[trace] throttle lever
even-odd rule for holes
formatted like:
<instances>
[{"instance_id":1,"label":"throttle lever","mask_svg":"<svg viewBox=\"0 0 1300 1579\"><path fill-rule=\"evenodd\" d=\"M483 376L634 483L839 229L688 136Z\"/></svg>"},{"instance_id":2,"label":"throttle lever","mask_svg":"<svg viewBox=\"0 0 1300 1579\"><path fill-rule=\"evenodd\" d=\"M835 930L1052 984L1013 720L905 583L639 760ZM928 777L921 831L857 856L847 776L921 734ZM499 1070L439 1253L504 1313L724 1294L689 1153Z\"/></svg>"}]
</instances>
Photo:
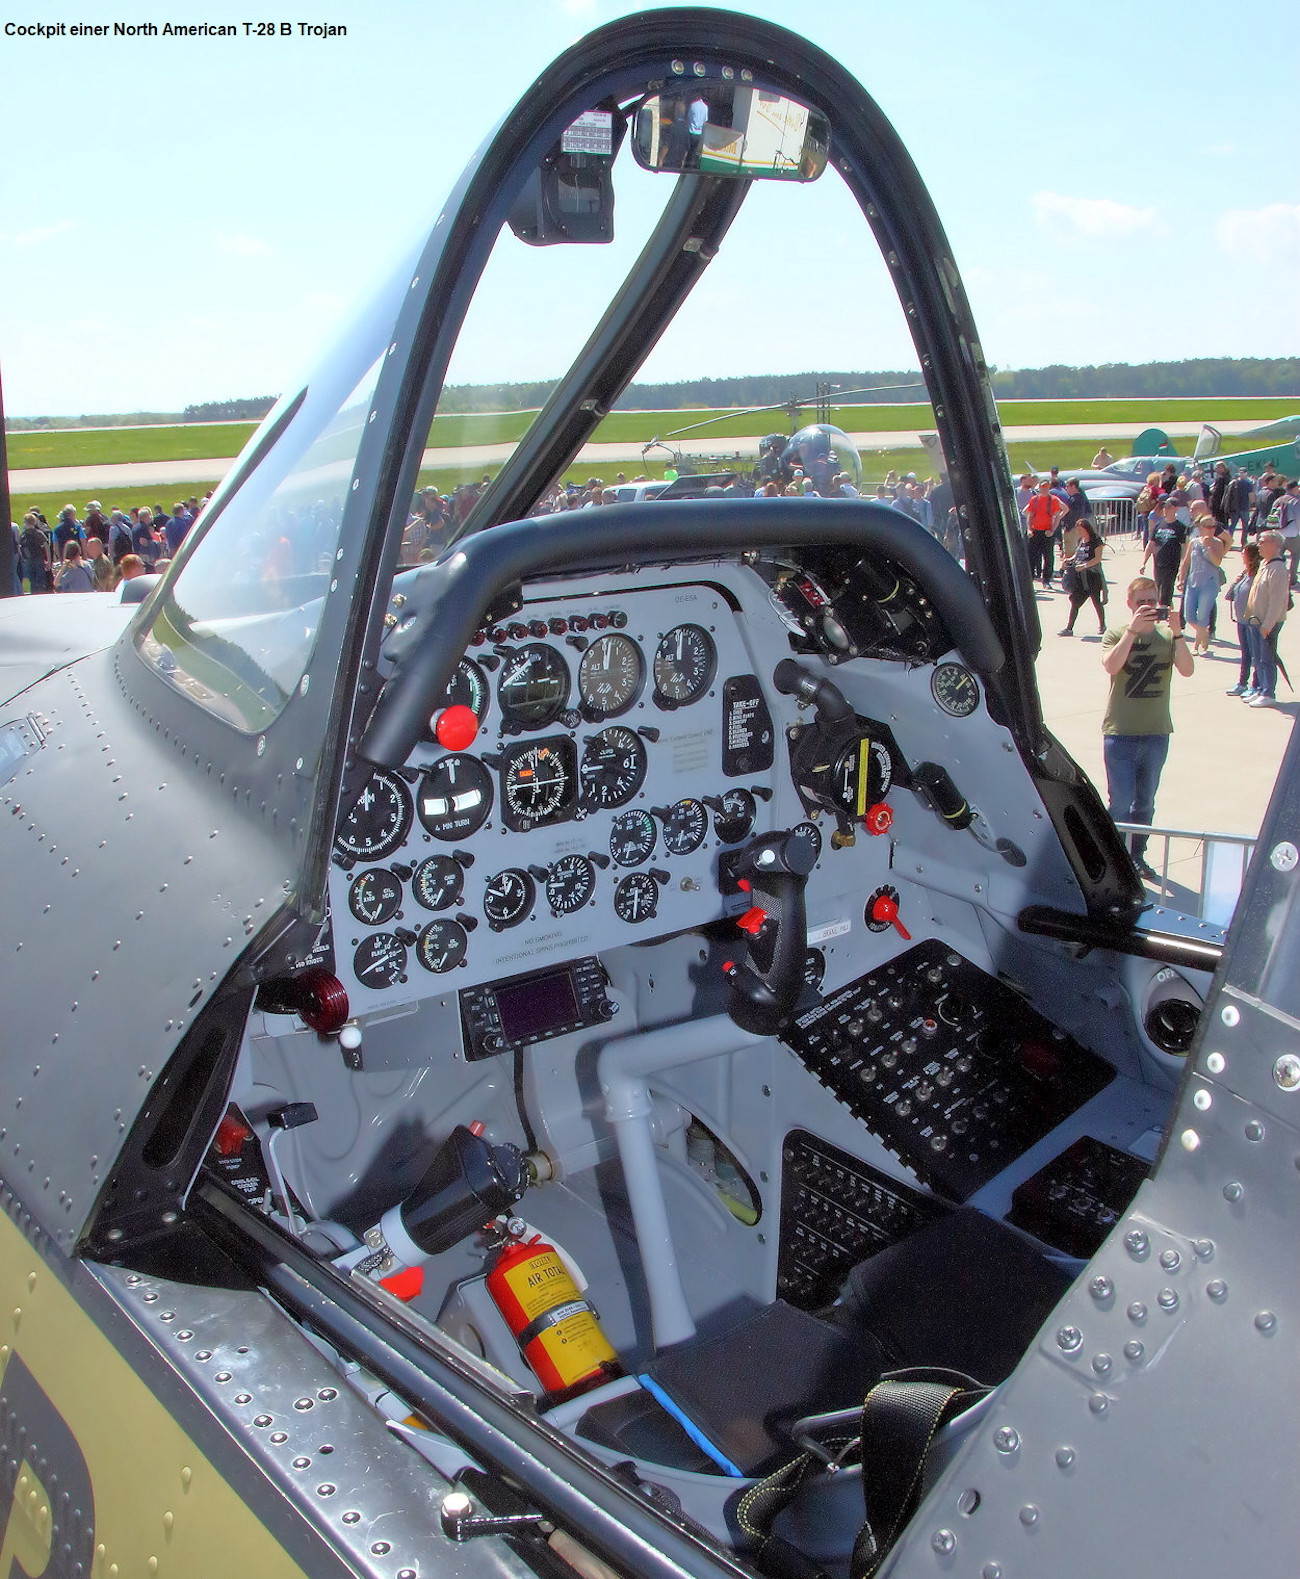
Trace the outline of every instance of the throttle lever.
<instances>
[{"instance_id":1,"label":"throttle lever","mask_svg":"<svg viewBox=\"0 0 1300 1579\"><path fill-rule=\"evenodd\" d=\"M741 887L747 886L755 905L742 919L747 959L725 966L729 984L728 1012L736 1024L752 1034L773 1035L796 1006L804 985L803 968L807 950L806 883L821 850L816 828L805 823L791 831L777 832L758 837L742 852L734 870ZM754 911L759 909L775 927L763 923Z\"/></svg>"}]
</instances>

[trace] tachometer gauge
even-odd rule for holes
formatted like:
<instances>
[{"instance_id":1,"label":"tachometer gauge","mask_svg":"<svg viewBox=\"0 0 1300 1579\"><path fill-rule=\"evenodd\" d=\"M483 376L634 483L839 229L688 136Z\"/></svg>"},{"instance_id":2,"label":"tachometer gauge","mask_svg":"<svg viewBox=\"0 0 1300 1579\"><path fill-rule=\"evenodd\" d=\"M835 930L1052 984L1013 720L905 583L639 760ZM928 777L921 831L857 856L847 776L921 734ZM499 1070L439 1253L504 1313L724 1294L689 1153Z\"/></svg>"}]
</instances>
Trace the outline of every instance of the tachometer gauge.
<instances>
[{"instance_id":1,"label":"tachometer gauge","mask_svg":"<svg viewBox=\"0 0 1300 1579\"><path fill-rule=\"evenodd\" d=\"M684 707L698 700L709 688L716 672L717 654L713 639L704 628L696 624L682 624L669 631L659 642L653 664L656 704L664 708Z\"/></svg>"},{"instance_id":2,"label":"tachometer gauge","mask_svg":"<svg viewBox=\"0 0 1300 1579\"><path fill-rule=\"evenodd\" d=\"M404 982L408 950L398 937L391 933L375 933L363 940L354 953L353 970L358 981L366 987L377 990Z\"/></svg>"},{"instance_id":3,"label":"tachometer gauge","mask_svg":"<svg viewBox=\"0 0 1300 1579\"><path fill-rule=\"evenodd\" d=\"M722 844L734 844L743 841L748 835L754 824L756 813L755 797L747 790L733 787L720 797L708 797L706 802L714 812L714 832Z\"/></svg>"},{"instance_id":4,"label":"tachometer gauge","mask_svg":"<svg viewBox=\"0 0 1300 1579\"><path fill-rule=\"evenodd\" d=\"M457 903L462 894L464 873L462 865L450 856L438 855L423 859L414 870L411 881L412 895L416 903L428 910L443 910Z\"/></svg>"},{"instance_id":5,"label":"tachometer gauge","mask_svg":"<svg viewBox=\"0 0 1300 1579\"><path fill-rule=\"evenodd\" d=\"M381 860L396 851L404 842L412 824L412 802L407 786L397 774L386 770L377 770L339 829L335 843L335 855L343 860L360 861Z\"/></svg>"},{"instance_id":6,"label":"tachometer gauge","mask_svg":"<svg viewBox=\"0 0 1300 1579\"><path fill-rule=\"evenodd\" d=\"M612 858L618 865L626 867L634 866L649 858L655 849L657 832L654 820L649 812L637 809L620 813L613 821L610 837L610 852Z\"/></svg>"},{"instance_id":7,"label":"tachometer gauge","mask_svg":"<svg viewBox=\"0 0 1300 1579\"><path fill-rule=\"evenodd\" d=\"M569 691L569 673L562 654L555 647L542 643L530 643L510 653L504 660L498 688L498 700L506 722L528 730L543 727L554 721L566 705Z\"/></svg>"},{"instance_id":8,"label":"tachometer gauge","mask_svg":"<svg viewBox=\"0 0 1300 1579\"><path fill-rule=\"evenodd\" d=\"M943 710L954 718L965 718L971 715L979 705L980 695L978 684L974 677L963 665L953 662L945 662L936 666L931 677L931 690L933 698Z\"/></svg>"},{"instance_id":9,"label":"tachometer gauge","mask_svg":"<svg viewBox=\"0 0 1300 1579\"><path fill-rule=\"evenodd\" d=\"M444 841L460 840L477 831L487 819L493 803L492 779L486 767L475 757L464 754L451 754L436 761L425 775L417 796L417 805L420 822L430 835Z\"/></svg>"},{"instance_id":10,"label":"tachometer gauge","mask_svg":"<svg viewBox=\"0 0 1300 1579\"><path fill-rule=\"evenodd\" d=\"M589 715L598 718L618 716L632 706L640 693L645 678L645 665L639 646L626 635L611 633L598 637L584 653L579 664L578 683L581 702Z\"/></svg>"},{"instance_id":11,"label":"tachometer gauge","mask_svg":"<svg viewBox=\"0 0 1300 1579\"><path fill-rule=\"evenodd\" d=\"M662 819L664 844L670 854L685 855L699 848L708 833L708 813L703 804L696 799L684 798L667 807L655 809L655 814Z\"/></svg>"},{"instance_id":12,"label":"tachometer gauge","mask_svg":"<svg viewBox=\"0 0 1300 1579\"><path fill-rule=\"evenodd\" d=\"M588 810L612 809L625 804L638 792L645 778L647 766L646 750L639 736L629 728L612 726L585 740L579 772L581 801Z\"/></svg>"},{"instance_id":13,"label":"tachometer gauge","mask_svg":"<svg viewBox=\"0 0 1300 1579\"><path fill-rule=\"evenodd\" d=\"M576 789L575 776L576 750L570 737L558 736L526 745L514 746L505 753L502 764L502 822L513 831L528 831L536 826L562 820L572 814Z\"/></svg>"},{"instance_id":14,"label":"tachometer gauge","mask_svg":"<svg viewBox=\"0 0 1300 1579\"><path fill-rule=\"evenodd\" d=\"M595 870L591 861L585 856L573 854L559 858L550 868L545 885L546 897L554 915L572 914L587 904L591 899L595 885Z\"/></svg>"},{"instance_id":15,"label":"tachometer gauge","mask_svg":"<svg viewBox=\"0 0 1300 1579\"><path fill-rule=\"evenodd\" d=\"M468 939L465 929L459 922L448 919L438 919L428 923L418 935L415 946L416 959L423 968L435 974L447 972L462 964L466 958Z\"/></svg>"},{"instance_id":16,"label":"tachometer gauge","mask_svg":"<svg viewBox=\"0 0 1300 1579\"><path fill-rule=\"evenodd\" d=\"M381 867L363 872L351 883L348 894L348 904L352 914L361 923L368 926L381 926L394 917L400 908L402 896L401 883L393 872Z\"/></svg>"},{"instance_id":17,"label":"tachometer gauge","mask_svg":"<svg viewBox=\"0 0 1300 1579\"><path fill-rule=\"evenodd\" d=\"M490 927L497 931L517 925L531 912L535 898L535 885L530 875L522 870L512 868L501 871L488 879L485 891L483 908Z\"/></svg>"},{"instance_id":18,"label":"tachometer gauge","mask_svg":"<svg viewBox=\"0 0 1300 1579\"><path fill-rule=\"evenodd\" d=\"M632 873L620 880L616 887L614 897L614 909L620 919L632 925L652 919L656 914L659 889L655 880L649 873Z\"/></svg>"}]
</instances>

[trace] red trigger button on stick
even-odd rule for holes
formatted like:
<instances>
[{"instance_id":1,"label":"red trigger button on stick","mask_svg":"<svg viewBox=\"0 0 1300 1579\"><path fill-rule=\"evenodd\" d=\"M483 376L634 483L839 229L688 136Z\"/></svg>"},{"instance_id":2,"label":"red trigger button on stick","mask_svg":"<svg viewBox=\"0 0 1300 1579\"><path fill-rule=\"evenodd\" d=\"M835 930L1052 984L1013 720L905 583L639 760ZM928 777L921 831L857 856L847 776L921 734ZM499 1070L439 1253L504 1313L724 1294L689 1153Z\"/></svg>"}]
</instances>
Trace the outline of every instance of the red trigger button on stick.
<instances>
[{"instance_id":1,"label":"red trigger button on stick","mask_svg":"<svg viewBox=\"0 0 1300 1579\"><path fill-rule=\"evenodd\" d=\"M473 709L466 705L454 704L444 709L438 717L435 726L435 734L439 744L449 751L463 751L471 745L477 736L479 728L479 720Z\"/></svg>"},{"instance_id":2,"label":"red trigger button on stick","mask_svg":"<svg viewBox=\"0 0 1300 1579\"><path fill-rule=\"evenodd\" d=\"M897 902L886 894L882 894L874 901L871 908L871 913L874 920L887 923L893 926L904 939L910 940L911 936L899 918Z\"/></svg>"},{"instance_id":3,"label":"red trigger button on stick","mask_svg":"<svg viewBox=\"0 0 1300 1579\"><path fill-rule=\"evenodd\" d=\"M737 919L736 923L739 928L752 936L757 936L767 919L767 914L761 907L753 906Z\"/></svg>"}]
</instances>

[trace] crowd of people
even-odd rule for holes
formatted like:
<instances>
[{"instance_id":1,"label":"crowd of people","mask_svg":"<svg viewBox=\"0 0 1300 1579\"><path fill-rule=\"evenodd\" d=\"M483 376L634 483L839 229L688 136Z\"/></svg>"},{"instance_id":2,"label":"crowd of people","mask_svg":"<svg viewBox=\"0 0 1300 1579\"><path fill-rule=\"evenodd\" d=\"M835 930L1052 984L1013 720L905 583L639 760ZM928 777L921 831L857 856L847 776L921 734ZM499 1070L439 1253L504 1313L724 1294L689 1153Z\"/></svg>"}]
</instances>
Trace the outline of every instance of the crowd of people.
<instances>
[{"instance_id":1,"label":"crowd of people","mask_svg":"<svg viewBox=\"0 0 1300 1579\"><path fill-rule=\"evenodd\" d=\"M1150 472L1135 505L1135 540L1142 547L1141 573L1125 588L1126 621L1108 626L1104 539L1078 478L1062 478L1058 467L1043 476L1021 475L1017 491L1032 573L1046 591L1056 585L1055 553L1061 553L1060 588L1069 598L1069 616L1060 636L1073 636L1079 612L1090 602L1095 612L1110 689L1102 731L1110 813L1117 823L1150 826L1172 727L1170 696L1173 673L1192 675L1196 657L1211 655L1221 598L1235 626L1239 655L1239 675L1226 694L1261 710L1277 706L1278 641L1300 577L1300 484L1266 467L1258 478L1222 459L1208 476L1200 467L1180 474L1173 465ZM1129 838L1135 864L1145 878L1156 877L1146 860L1146 834ZM1225 560L1232 553L1241 553L1240 571L1231 580Z\"/></svg>"},{"instance_id":2,"label":"crowd of people","mask_svg":"<svg viewBox=\"0 0 1300 1579\"><path fill-rule=\"evenodd\" d=\"M111 591L125 580L165 569L191 529L208 496L175 502L170 513L160 504L105 511L98 500L89 500L82 518L73 503L65 504L52 528L40 509L28 509L21 525L12 523L16 591L32 594Z\"/></svg>"}]
</instances>

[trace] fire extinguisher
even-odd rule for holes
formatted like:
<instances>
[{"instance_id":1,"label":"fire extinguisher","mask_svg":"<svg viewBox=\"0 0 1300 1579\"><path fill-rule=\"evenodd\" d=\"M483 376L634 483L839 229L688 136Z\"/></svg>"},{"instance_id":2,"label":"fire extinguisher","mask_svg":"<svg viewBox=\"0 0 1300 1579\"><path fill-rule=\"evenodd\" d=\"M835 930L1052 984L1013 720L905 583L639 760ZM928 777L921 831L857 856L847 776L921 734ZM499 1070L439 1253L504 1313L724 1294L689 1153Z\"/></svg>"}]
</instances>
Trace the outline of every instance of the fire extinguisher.
<instances>
[{"instance_id":1,"label":"fire extinguisher","mask_svg":"<svg viewBox=\"0 0 1300 1579\"><path fill-rule=\"evenodd\" d=\"M619 1374L616 1354L602 1331L597 1318L556 1249L537 1234L526 1240L513 1240L505 1245L486 1279L486 1287L516 1339L526 1360L548 1393L582 1391Z\"/></svg>"}]
</instances>

